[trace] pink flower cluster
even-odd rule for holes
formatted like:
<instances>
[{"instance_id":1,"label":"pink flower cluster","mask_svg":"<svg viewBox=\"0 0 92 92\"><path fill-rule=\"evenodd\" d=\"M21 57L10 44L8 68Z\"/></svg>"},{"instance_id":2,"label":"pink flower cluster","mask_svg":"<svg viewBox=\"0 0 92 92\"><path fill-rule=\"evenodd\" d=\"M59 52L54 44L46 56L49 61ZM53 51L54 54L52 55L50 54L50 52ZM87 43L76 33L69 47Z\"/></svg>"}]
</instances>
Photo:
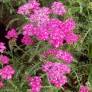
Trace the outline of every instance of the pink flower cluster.
<instances>
[{"instance_id":1,"label":"pink flower cluster","mask_svg":"<svg viewBox=\"0 0 92 92\"><path fill-rule=\"evenodd\" d=\"M15 73L15 71L12 67L12 66L9 65L3 66L5 64L9 64L9 60L10 60L8 56L4 55L3 56L4 50L7 48L5 47L3 42L0 42L0 51L2 54L0 56L0 62L2 65L2 69L0 69L0 75L2 79L11 79L13 74Z\"/></svg>"},{"instance_id":2,"label":"pink flower cluster","mask_svg":"<svg viewBox=\"0 0 92 92\"><path fill-rule=\"evenodd\" d=\"M3 53L6 48L3 42L0 42L0 53Z\"/></svg>"},{"instance_id":3,"label":"pink flower cluster","mask_svg":"<svg viewBox=\"0 0 92 92\"><path fill-rule=\"evenodd\" d=\"M0 55L0 62L3 64L8 64L9 62L9 58L5 55Z\"/></svg>"},{"instance_id":4,"label":"pink flower cluster","mask_svg":"<svg viewBox=\"0 0 92 92\"><path fill-rule=\"evenodd\" d=\"M46 41L51 45L56 48L58 48L64 44L64 40L67 44L72 44L77 42L79 37L72 31L74 30L76 25L75 21L71 18L66 19L61 21L57 16L60 15L62 16L67 13L67 11L65 7L62 2L58 2L56 1L52 3L50 7L40 7L40 3L35 0L29 0L28 3L27 3L23 5L18 8L18 14L26 15L26 16L29 21L28 23L23 26L23 33L22 31L23 36L22 43L26 45L32 45L33 41L32 38L36 38L39 41ZM68 64L72 63L73 59L73 55L66 51L55 49L49 49L42 54L46 57L48 57L50 55L54 56L56 58L64 61L64 63L57 63L49 62L45 63L42 67L42 70L47 74L49 81L53 84L58 88L59 88L65 84L66 82L67 84L67 78L66 74L69 74L71 70ZM31 91L34 92L39 92L41 87L41 81L39 77L30 77L28 81L29 81L29 86L31 87Z\"/></svg>"},{"instance_id":5,"label":"pink flower cluster","mask_svg":"<svg viewBox=\"0 0 92 92\"><path fill-rule=\"evenodd\" d=\"M27 15L31 14L34 10L39 9L39 3L35 1L37 0L30 0L29 2L19 7L18 11L17 12L18 14Z\"/></svg>"},{"instance_id":6,"label":"pink flower cluster","mask_svg":"<svg viewBox=\"0 0 92 92\"><path fill-rule=\"evenodd\" d=\"M64 5L62 4L64 3L58 2L54 2L51 7L53 13L59 15L63 15L67 12Z\"/></svg>"},{"instance_id":7,"label":"pink flower cluster","mask_svg":"<svg viewBox=\"0 0 92 92\"><path fill-rule=\"evenodd\" d=\"M49 8L45 7L41 7L43 8L39 8L39 10L36 10L33 15L32 13L29 18L31 23L34 24L34 25L39 27L44 25L45 26L46 26L50 19L49 16L50 12Z\"/></svg>"},{"instance_id":8,"label":"pink flower cluster","mask_svg":"<svg viewBox=\"0 0 92 92\"><path fill-rule=\"evenodd\" d=\"M0 70L0 75L2 79L7 79L5 80L10 79L11 79L15 72L15 70L11 67L13 66L8 65L6 66L1 69Z\"/></svg>"},{"instance_id":9,"label":"pink flower cluster","mask_svg":"<svg viewBox=\"0 0 92 92\"><path fill-rule=\"evenodd\" d=\"M81 85L80 88L79 92L89 92L89 88L87 86Z\"/></svg>"},{"instance_id":10,"label":"pink flower cluster","mask_svg":"<svg viewBox=\"0 0 92 92\"><path fill-rule=\"evenodd\" d=\"M30 36L26 35L24 35L21 41L24 45L32 45L33 43L33 41Z\"/></svg>"},{"instance_id":11,"label":"pink flower cluster","mask_svg":"<svg viewBox=\"0 0 92 92\"><path fill-rule=\"evenodd\" d=\"M50 56L50 55L55 57L56 58L64 61L64 62L69 64L70 63L73 61L73 57L72 54L69 53L69 52L61 50L54 49L50 49L46 51L42 54L46 57Z\"/></svg>"},{"instance_id":12,"label":"pink flower cluster","mask_svg":"<svg viewBox=\"0 0 92 92\"><path fill-rule=\"evenodd\" d=\"M34 76L36 77L28 77L27 81L28 79L29 88L30 86L31 90L30 92L40 92L42 85L41 87L41 82L42 82L40 77L38 76Z\"/></svg>"},{"instance_id":13,"label":"pink flower cluster","mask_svg":"<svg viewBox=\"0 0 92 92\"><path fill-rule=\"evenodd\" d=\"M34 25L30 24L30 23L24 26L23 28L24 32L23 30L23 35L34 36L39 40L46 41L44 40L48 40L49 43L53 46L57 48L58 47L59 47L64 44L63 41L65 40L68 44L72 44L77 42L78 38L79 37L75 34L74 34L72 30L73 30L75 26L74 21L72 21L72 19L68 19L67 22L68 22L67 24L65 20L65 23L62 23L60 20L56 19L52 19L49 21L47 26L45 25L38 27L34 27ZM71 21L71 24L70 22Z\"/></svg>"},{"instance_id":14,"label":"pink flower cluster","mask_svg":"<svg viewBox=\"0 0 92 92\"><path fill-rule=\"evenodd\" d=\"M26 35L31 37L34 36L38 39L37 40L45 41L45 39L49 43L54 47L59 47L63 45L64 40L67 42L65 43L72 44L77 42L79 37L72 31L75 29L75 21L71 18L67 19L64 21L59 20L58 18L53 18L55 17L50 15L52 14L53 16L54 14L58 15L62 15L66 13L67 12L64 5L60 2L56 2L56 0L49 9L49 7L39 7L40 3L39 3L35 0L33 0L29 2L28 3L23 5L24 6L20 6L18 10L18 14L23 14L24 16L26 11L28 14L27 18L31 21L30 22L24 25L23 28L23 35ZM22 42L27 44L28 41L28 45L29 44L28 40L25 40ZM30 13L30 8L33 12L34 13ZM23 10L23 13L20 12ZM34 1L35 3L32 2Z\"/></svg>"},{"instance_id":15,"label":"pink flower cluster","mask_svg":"<svg viewBox=\"0 0 92 92\"><path fill-rule=\"evenodd\" d=\"M32 24L31 23L27 23L29 24L25 24L23 27L23 31L24 29L23 34L24 35L33 36L34 34L34 29Z\"/></svg>"},{"instance_id":16,"label":"pink flower cluster","mask_svg":"<svg viewBox=\"0 0 92 92\"><path fill-rule=\"evenodd\" d=\"M7 32L6 38L9 39L15 39L19 36L18 35L16 31L16 29L13 28Z\"/></svg>"},{"instance_id":17,"label":"pink flower cluster","mask_svg":"<svg viewBox=\"0 0 92 92\"><path fill-rule=\"evenodd\" d=\"M55 62L55 63L48 61L50 62L45 63L42 67L42 70L47 73L48 78L50 82L56 86L57 88L61 88L66 82L67 84L67 79L66 74L69 74L71 70L69 66L67 64L59 63Z\"/></svg>"},{"instance_id":18,"label":"pink flower cluster","mask_svg":"<svg viewBox=\"0 0 92 92\"><path fill-rule=\"evenodd\" d=\"M19 7L17 13L20 14L25 15L29 15L40 8L40 3L39 3L35 0L29 0L29 2ZM61 15L63 15L67 12L64 5L62 4L64 3L58 2L54 1L56 2L52 3L52 6L49 8L51 8L51 12L54 14ZM45 12L47 12L46 10Z\"/></svg>"},{"instance_id":19,"label":"pink flower cluster","mask_svg":"<svg viewBox=\"0 0 92 92\"><path fill-rule=\"evenodd\" d=\"M6 65L9 64L10 59L9 58L8 56L2 54L4 54L4 51L6 48L3 42L0 42L0 62L2 66L2 68L0 68L0 78L1 76L0 84L0 88L3 88L4 86L3 80L7 80L12 78L15 72L15 71L11 65Z\"/></svg>"},{"instance_id":20,"label":"pink flower cluster","mask_svg":"<svg viewBox=\"0 0 92 92\"><path fill-rule=\"evenodd\" d=\"M0 70L0 75L2 78L3 79L11 79L12 78L12 74L14 74L14 69L9 65L6 66L1 69ZM0 57L0 62L4 65L5 64L9 64L9 57L5 55L1 54ZM3 45L5 44L1 42L0 46L2 47L0 49L2 49L1 53L3 53L3 51L7 48Z\"/></svg>"}]
</instances>

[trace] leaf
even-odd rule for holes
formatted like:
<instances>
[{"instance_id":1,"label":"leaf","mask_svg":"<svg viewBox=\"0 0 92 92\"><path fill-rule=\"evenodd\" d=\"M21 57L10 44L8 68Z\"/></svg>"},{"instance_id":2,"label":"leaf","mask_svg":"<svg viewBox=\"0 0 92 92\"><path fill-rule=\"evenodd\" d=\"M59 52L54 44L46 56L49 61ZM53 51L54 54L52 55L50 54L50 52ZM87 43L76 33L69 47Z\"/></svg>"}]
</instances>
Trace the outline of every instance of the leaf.
<instances>
[{"instance_id":1,"label":"leaf","mask_svg":"<svg viewBox=\"0 0 92 92\"><path fill-rule=\"evenodd\" d=\"M66 0L61 0L59 1L64 2Z\"/></svg>"}]
</instances>

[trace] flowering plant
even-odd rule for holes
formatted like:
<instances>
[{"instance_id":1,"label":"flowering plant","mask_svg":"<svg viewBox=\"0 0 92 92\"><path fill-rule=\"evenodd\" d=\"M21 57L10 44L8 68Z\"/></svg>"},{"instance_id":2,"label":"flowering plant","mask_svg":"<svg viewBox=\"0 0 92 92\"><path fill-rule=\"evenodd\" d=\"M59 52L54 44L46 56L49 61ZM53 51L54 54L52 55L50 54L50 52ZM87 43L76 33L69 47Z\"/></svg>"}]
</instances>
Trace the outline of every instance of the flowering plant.
<instances>
[{"instance_id":1,"label":"flowering plant","mask_svg":"<svg viewBox=\"0 0 92 92\"><path fill-rule=\"evenodd\" d=\"M0 65L1 63L0 72L0 88L4 88L5 86L3 85L7 84L9 87L8 83L12 85L13 89L12 90L14 91L21 92L58 92L60 91L65 92L69 92L66 90L70 90L70 92L77 90L74 92L89 92L90 89L86 83L82 83L80 78L78 77L82 74L76 74L77 69L76 68L78 64L76 57L73 51L75 51L77 44L81 37L80 35L75 32L75 30L77 27L77 23L75 19L71 16L66 16L69 14L67 6L66 6L60 1L56 1L50 2L50 4L46 6L42 5L41 4L40 0L28 0L27 2L20 6L16 9L16 14L26 20L25 23L22 23L21 27L17 28L16 26L9 28L6 29L6 33L5 37L8 41L8 47L1 39L0 42ZM72 87L71 84L74 85L77 80L77 84L76 87Z\"/></svg>"}]
</instances>

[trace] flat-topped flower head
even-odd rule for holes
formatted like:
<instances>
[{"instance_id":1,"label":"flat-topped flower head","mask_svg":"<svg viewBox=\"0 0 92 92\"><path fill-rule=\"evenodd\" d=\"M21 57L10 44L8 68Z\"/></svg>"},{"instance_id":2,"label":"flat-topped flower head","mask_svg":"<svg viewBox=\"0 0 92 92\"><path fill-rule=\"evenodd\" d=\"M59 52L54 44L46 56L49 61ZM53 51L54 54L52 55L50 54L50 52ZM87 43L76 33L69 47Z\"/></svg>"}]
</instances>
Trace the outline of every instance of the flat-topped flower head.
<instances>
[{"instance_id":1,"label":"flat-topped flower head","mask_svg":"<svg viewBox=\"0 0 92 92\"><path fill-rule=\"evenodd\" d=\"M39 9L39 5L41 5L35 0L30 0L29 2L19 7L17 13L20 14L25 15L29 15L35 11L35 10Z\"/></svg>"},{"instance_id":2,"label":"flat-topped flower head","mask_svg":"<svg viewBox=\"0 0 92 92\"><path fill-rule=\"evenodd\" d=\"M63 41L64 37L65 36L63 31L61 29L62 21L60 21L60 20L56 18L52 18L48 24L48 29L50 32L49 33L50 37L49 42L52 46L56 48L62 46L63 45Z\"/></svg>"},{"instance_id":3,"label":"flat-topped flower head","mask_svg":"<svg viewBox=\"0 0 92 92\"><path fill-rule=\"evenodd\" d=\"M66 51L58 50L56 56L56 58L60 59L69 64L72 63L73 59L73 58L72 54Z\"/></svg>"},{"instance_id":4,"label":"flat-topped flower head","mask_svg":"<svg viewBox=\"0 0 92 92\"><path fill-rule=\"evenodd\" d=\"M53 67L54 63L49 61L46 62L46 63L42 65L42 70L45 72L49 72L49 70Z\"/></svg>"},{"instance_id":5,"label":"flat-topped flower head","mask_svg":"<svg viewBox=\"0 0 92 92\"><path fill-rule=\"evenodd\" d=\"M6 48L3 42L0 42L0 53L3 53Z\"/></svg>"},{"instance_id":6,"label":"flat-topped flower head","mask_svg":"<svg viewBox=\"0 0 92 92\"><path fill-rule=\"evenodd\" d=\"M56 18L51 18L49 22L48 23L48 30L50 31L59 30L63 31L61 29L63 23L64 22Z\"/></svg>"},{"instance_id":7,"label":"flat-topped flower head","mask_svg":"<svg viewBox=\"0 0 92 92\"><path fill-rule=\"evenodd\" d=\"M45 7L41 7L43 8L40 8L33 13L35 14L30 15L30 19L29 17L31 23L35 25L34 26L40 27L41 26L46 26L50 20L49 15L50 13L49 8Z\"/></svg>"},{"instance_id":8,"label":"flat-topped flower head","mask_svg":"<svg viewBox=\"0 0 92 92\"><path fill-rule=\"evenodd\" d=\"M9 62L9 57L5 55L0 55L0 62L3 64L8 64Z\"/></svg>"},{"instance_id":9,"label":"flat-topped flower head","mask_svg":"<svg viewBox=\"0 0 92 92\"><path fill-rule=\"evenodd\" d=\"M79 92L89 92L89 88L87 86L81 85L80 88Z\"/></svg>"},{"instance_id":10,"label":"flat-topped flower head","mask_svg":"<svg viewBox=\"0 0 92 92\"><path fill-rule=\"evenodd\" d=\"M63 45L63 41L65 36L64 34L65 33L61 31L63 30L59 30L57 29L55 30L54 30L49 33L50 37L49 42L53 47L57 48Z\"/></svg>"},{"instance_id":11,"label":"flat-topped flower head","mask_svg":"<svg viewBox=\"0 0 92 92\"><path fill-rule=\"evenodd\" d=\"M65 38L67 43L69 44L73 44L78 42L79 36L72 32L68 33L67 33Z\"/></svg>"},{"instance_id":12,"label":"flat-topped flower head","mask_svg":"<svg viewBox=\"0 0 92 92\"><path fill-rule=\"evenodd\" d=\"M49 74L48 73L48 78L51 83L56 87L60 89L61 87L67 83L67 81L68 81L66 76L62 75L59 75L56 73L51 74L53 73Z\"/></svg>"},{"instance_id":13,"label":"flat-topped flower head","mask_svg":"<svg viewBox=\"0 0 92 92\"><path fill-rule=\"evenodd\" d=\"M71 32L75 29L76 25L75 20L71 19L73 18L69 18L65 20L61 26L61 30L62 30L66 33Z\"/></svg>"},{"instance_id":14,"label":"flat-topped flower head","mask_svg":"<svg viewBox=\"0 0 92 92\"><path fill-rule=\"evenodd\" d=\"M6 66L1 69L0 70L0 74L1 78L7 80L12 78L15 73L15 71L12 66L8 65Z\"/></svg>"},{"instance_id":15,"label":"flat-topped flower head","mask_svg":"<svg viewBox=\"0 0 92 92\"><path fill-rule=\"evenodd\" d=\"M39 76L36 76L32 77L28 77L27 81L28 79L28 84L31 89L31 92L40 92L42 86L41 85L42 82L40 77Z\"/></svg>"},{"instance_id":16,"label":"flat-topped flower head","mask_svg":"<svg viewBox=\"0 0 92 92\"><path fill-rule=\"evenodd\" d=\"M56 58L64 61L64 62L69 64L72 63L73 59L73 58L72 54L66 51L55 49L50 49L46 51L42 54L47 57L50 55L54 56Z\"/></svg>"},{"instance_id":17,"label":"flat-topped flower head","mask_svg":"<svg viewBox=\"0 0 92 92\"><path fill-rule=\"evenodd\" d=\"M48 40L49 36L49 34L48 30L44 27L39 27L37 30L36 34L35 34L37 39L43 41Z\"/></svg>"},{"instance_id":18,"label":"flat-topped flower head","mask_svg":"<svg viewBox=\"0 0 92 92\"><path fill-rule=\"evenodd\" d=\"M64 3L58 2L55 1L52 5L51 8L53 13L59 15L64 15L67 11L64 5L62 4Z\"/></svg>"},{"instance_id":19,"label":"flat-topped flower head","mask_svg":"<svg viewBox=\"0 0 92 92\"><path fill-rule=\"evenodd\" d=\"M31 37L27 35L24 35L21 41L24 45L32 45L33 43L33 41Z\"/></svg>"},{"instance_id":20,"label":"flat-topped flower head","mask_svg":"<svg viewBox=\"0 0 92 92\"><path fill-rule=\"evenodd\" d=\"M23 26L23 35L33 36L34 34L34 28L32 24L30 23L26 24Z\"/></svg>"},{"instance_id":21,"label":"flat-topped flower head","mask_svg":"<svg viewBox=\"0 0 92 92\"><path fill-rule=\"evenodd\" d=\"M46 63L42 65L42 69L43 71L48 73L53 72L57 72L57 71L62 74L67 74L71 72L71 68L66 64L62 63L52 62L49 61L47 62Z\"/></svg>"},{"instance_id":22,"label":"flat-topped flower head","mask_svg":"<svg viewBox=\"0 0 92 92\"><path fill-rule=\"evenodd\" d=\"M65 75L70 73L71 69L70 68L67 64L60 63L54 62L56 63L52 62L49 61L47 62L43 65L42 64L42 69L45 73L46 72L48 78L50 82L56 86L57 88L61 88L66 82L67 84L67 77Z\"/></svg>"},{"instance_id":23,"label":"flat-topped flower head","mask_svg":"<svg viewBox=\"0 0 92 92\"><path fill-rule=\"evenodd\" d=\"M16 29L13 28L7 32L6 38L9 39L17 39L18 35Z\"/></svg>"}]
</instances>

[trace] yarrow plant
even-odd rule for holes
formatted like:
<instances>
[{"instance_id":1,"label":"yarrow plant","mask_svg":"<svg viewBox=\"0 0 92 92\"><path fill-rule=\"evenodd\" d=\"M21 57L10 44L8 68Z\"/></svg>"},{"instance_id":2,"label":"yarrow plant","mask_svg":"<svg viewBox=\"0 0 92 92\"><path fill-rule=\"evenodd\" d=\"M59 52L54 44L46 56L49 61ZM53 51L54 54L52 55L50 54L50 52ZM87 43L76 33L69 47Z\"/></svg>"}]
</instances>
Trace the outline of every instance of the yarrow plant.
<instances>
[{"instance_id":1,"label":"yarrow plant","mask_svg":"<svg viewBox=\"0 0 92 92\"><path fill-rule=\"evenodd\" d=\"M65 20L59 20L56 16L55 18L50 16L51 14L54 15L59 16L57 15L63 16L67 11L63 3L59 2L54 2L51 7L39 7L30 8L29 5L30 4L32 4L32 2L28 2L28 3L24 5L18 9L18 14L19 14L26 15L28 12L28 16L27 17L30 21L30 23L25 24L23 27L23 32L24 38L23 36L22 43L26 44L24 45L29 45L33 42L31 41L32 37L34 37L39 41L47 41L54 48L49 50L44 53L44 57L45 55L46 57L51 54L52 55L56 57L56 58L64 61L64 63L52 63L51 61L46 63L46 64L42 66L42 70L47 73L48 79L48 80L58 88L60 88L69 81L65 75L65 74L69 74L71 70L69 66L67 65L70 64L73 60L73 56L69 53L67 51L63 51L58 49L58 50L55 48L59 48L59 47L64 45L64 40L65 40L67 44L72 44L77 42L78 40L78 35L77 35L72 31L74 30L76 25L74 20L72 18L68 18L68 19L64 21ZM24 8L26 9L22 12L21 13L22 8ZM35 86L34 85L32 82L31 85ZM27 7L22 7L25 6ZM35 79L34 81L36 82ZM33 91L33 86L32 89ZM39 91L34 91L37 92ZM28 9L29 7L30 9ZM31 9L31 11L29 10ZM24 14L23 13L24 11ZM65 63L67 64L64 64Z\"/></svg>"},{"instance_id":2,"label":"yarrow plant","mask_svg":"<svg viewBox=\"0 0 92 92\"><path fill-rule=\"evenodd\" d=\"M11 80L12 80L11 86L12 84L15 89L18 88L18 92L19 91L23 88L28 89L29 92L44 92L43 89L46 88L53 87L58 90L66 90L65 87L67 84L70 88L69 81L70 83L70 77L73 73L72 64L77 62L74 62L75 59L73 53L71 53L69 49L65 49L68 47L66 46L71 46L76 45L79 39L79 35L74 32L74 30L76 27L76 21L71 17L64 17L68 12L67 8L63 3L59 1L55 1L50 4L50 6L43 6L40 4L40 0L27 0L29 1L19 7L18 8L16 12L19 15L24 17L26 21L21 27L22 28L12 28L9 30L7 30L7 34L5 36L9 41L9 50L8 52L7 48L3 42L0 42L0 65L1 63L0 72L0 88L4 87L4 81ZM82 92L89 92L87 86L83 86L79 85L78 84L77 91ZM13 81L17 79L18 84L22 81L24 82L19 86L21 88L15 87L18 85L13 85ZM10 43L13 39L16 44L11 49ZM80 84L80 80L77 78L78 79L78 83ZM75 72L77 70L74 70L74 74ZM18 74L23 73L20 75ZM18 79L16 78L19 77ZM52 91L47 91L50 92Z\"/></svg>"}]
</instances>

